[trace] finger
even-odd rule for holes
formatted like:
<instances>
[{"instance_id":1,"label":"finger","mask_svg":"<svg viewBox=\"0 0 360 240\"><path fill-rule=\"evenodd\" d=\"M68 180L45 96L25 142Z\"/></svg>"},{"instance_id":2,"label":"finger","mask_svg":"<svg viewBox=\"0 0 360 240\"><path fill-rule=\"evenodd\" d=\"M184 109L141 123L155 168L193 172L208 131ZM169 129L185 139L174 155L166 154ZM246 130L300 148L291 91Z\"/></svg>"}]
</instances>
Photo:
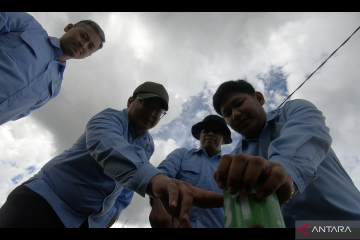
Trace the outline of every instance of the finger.
<instances>
[{"instance_id":1,"label":"finger","mask_svg":"<svg viewBox=\"0 0 360 240\"><path fill-rule=\"evenodd\" d=\"M254 188L255 187L255 183L259 180L259 177L264 171L269 162L265 159L261 157L250 157L245 170L244 171L241 182L240 190L240 194L244 196L245 196L249 195Z\"/></svg>"},{"instance_id":2,"label":"finger","mask_svg":"<svg viewBox=\"0 0 360 240\"><path fill-rule=\"evenodd\" d=\"M201 208L219 208L223 207L223 194L214 192L206 191L202 189L197 188L188 183L185 183L190 190L192 191L193 195L193 200L192 205Z\"/></svg>"},{"instance_id":3,"label":"finger","mask_svg":"<svg viewBox=\"0 0 360 240\"><path fill-rule=\"evenodd\" d=\"M175 218L172 218L172 224L173 228L179 228L179 224Z\"/></svg>"},{"instance_id":4,"label":"finger","mask_svg":"<svg viewBox=\"0 0 360 240\"><path fill-rule=\"evenodd\" d=\"M171 181L167 186L167 190L169 197L169 206L172 208L176 208L178 203L179 193L179 188L175 181Z\"/></svg>"},{"instance_id":5,"label":"finger","mask_svg":"<svg viewBox=\"0 0 360 240\"><path fill-rule=\"evenodd\" d=\"M192 206L193 202L193 193L187 186L184 182L179 181L178 185L181 201L180 219L182 220L185 219L183 218L188 219L190 214L190 210Z\"/></svg>"},{"instance_id":6,"label":"finger","mask_svg":"<svg viewBox=\"0 0 360 240\"><path fill-rule=\"evenodd\" d=\"M280 186L276 192L277 194L280 206L281 206L288 202L292 196L293 188L293 182L292 178L288 175L286 180L284 184Z\"/></svg>"},{"instance_id":7,"label":"finger","mask_svg":"<svg viewBox=\"0 0 360 240\"><path fill-rule=\"evenodd\" d=\"M216 182L217 178L217 170L215 170L213 174L213 178L214 178Z\"/></svg>"},{"instance_id":8,"label":"finger","mask_svg":"<svg viewBox=\"0 0 360 240\"><path fill-rule=\"evenodd\" d=\"M269 196L277 190L280 186L284 184L287 176L288 176L285 170L279 164L279 168L278 166L273 167L267 171L269 171L269 173L264 173L269 176L268 177L265 181L259 188L256 194L259 199L261 199L265 198Z\"/></svg>"},{"instance_id":9,"label":"finger","mask_svg":"<svg viewBox=\"0 0 360 240\"><path fill-rule=\"evenodd\" d=\"M227 185L227 181L229 169L230 168L233 157L232 155L225 155L221 157L218 167L217 172L217 178L215 179L219 188L222 189L224 189Z\"/></svg>"},{"instance_id":10,"label":"finger","mask_svg":"<svg viewBox=\"0 0 360 240\"><path fill-rule=\"evenodd\" d=\"M234 156L233 157L227 178L227 189L229 193L229 194L234 195L238 193L239 192L242 181L243 176L245 172L246 170L247 172L247 167L249 160L250 156L249 156L245 154L238 154Z\"/></svg>"},{"instance_id":11,"label":"finger","mask_svg":"<svg viewBox=\"0 0 360 240\"><path fill-rule=\"evenodd\" d=\"M179 224L181 228L192 228L192 225L188 217L186 218L182 218L184 219L178 218L176 218L176 221L178 222L178 226Z\"/></svg>"}]
</instances>

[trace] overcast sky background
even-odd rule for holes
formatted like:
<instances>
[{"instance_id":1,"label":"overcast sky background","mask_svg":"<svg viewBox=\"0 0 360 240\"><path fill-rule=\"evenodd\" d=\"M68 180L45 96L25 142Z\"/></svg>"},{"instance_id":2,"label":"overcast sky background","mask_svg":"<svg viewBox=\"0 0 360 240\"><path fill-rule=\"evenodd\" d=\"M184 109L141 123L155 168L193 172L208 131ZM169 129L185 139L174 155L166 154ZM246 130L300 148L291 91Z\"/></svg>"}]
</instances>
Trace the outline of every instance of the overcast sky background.
<instances>
[{"instance_id":1,"label":"overcast sky background","mask_svg":"<svg viewBox=\"0 0 360 240\"><path fill-rule=\"evenodd\" d=\"M360 13L31 13L48 32L49 36L61 37L67 24L89 19L97 22L105 31L106 41L103 48L84 60L68 60L60 94L46 105L23 119L0 126L0 206L4 203L9 193L17 186L38 172L45 163L72 146L83 132L86 124L91 117L106 108L122 109L126 107L127 100L138 85L146 81L154 81L164 85L170 96L169 112L151 132L155 141L155 152L150 162L156 166L173 150L180 147L197 148L200 143L191 136L190 128L209 114L216 114L212 106L212 96L221 82L245 78L264 94L266 101L265 110L275 109L293 91L338 47L360 26ZM360 32L358 32L301 88L290 99L305 99L311 101L323 112L333 140L332 146L344 167L356 185L360 190L360 152L359 121L360 83ZM150 208L147 199L135 194L133 201L113 227L135 227L150 227L148 219ZM241 136L232 131L233 144L223 148L223 153L230 153Z\"/></svg>"}]
</instances>

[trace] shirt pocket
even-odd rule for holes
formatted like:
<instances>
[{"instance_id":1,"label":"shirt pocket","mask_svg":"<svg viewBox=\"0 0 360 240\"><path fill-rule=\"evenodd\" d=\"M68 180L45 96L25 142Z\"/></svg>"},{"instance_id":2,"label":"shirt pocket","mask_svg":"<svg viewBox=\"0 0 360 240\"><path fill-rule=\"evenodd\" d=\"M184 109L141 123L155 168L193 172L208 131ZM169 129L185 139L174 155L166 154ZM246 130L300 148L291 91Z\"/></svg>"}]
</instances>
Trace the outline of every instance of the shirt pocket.
<instances>
[{"instance_id":1,"label":"shirt pocket","mask_svg":"<svg viewBox=\"0 0 360 240\"><path fill-rule=\"evenodd\" d=\"M184 179L183 181L190 183L195 186L199 182L200 174L200 166L196 165L192 163L186 162L182 162L181 166L182 178ZM183 179L178 179L181 180Z\"/></svg>"},{"instance_id":2,"label":"shirt pocket","mask_svg":"<svg viewBox=\"0 0 360 240\"><path fill-rule=\"evenodd\" d=\"M25 32L24 31L21 35L21 39L22 38L24 43L17 47L8 51L7 53L14 61L18 66L25 68L27 68L33 64L37 59L38 49L36 44L32 37L31 37L29 33Z\"/></svg>"}]
</instances>

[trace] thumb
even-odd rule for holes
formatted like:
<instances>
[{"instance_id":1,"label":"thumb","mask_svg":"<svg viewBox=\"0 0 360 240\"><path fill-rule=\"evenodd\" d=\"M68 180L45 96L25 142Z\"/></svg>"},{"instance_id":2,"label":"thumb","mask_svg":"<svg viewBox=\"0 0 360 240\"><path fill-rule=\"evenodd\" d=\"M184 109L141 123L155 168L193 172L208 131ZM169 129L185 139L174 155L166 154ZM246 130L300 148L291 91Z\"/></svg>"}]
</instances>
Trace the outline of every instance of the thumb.
<instances>
[{"instance_id":1,"label":"thumb","mask_svg":"<svg viewBox=\"0 0 360 240\"><path fill-rule=\"evenodd\" d=\"M213 178L214 178L216 182L217 179L217 172L219 171L215 170L213 174Z\"/></svg>"}]
</instances>

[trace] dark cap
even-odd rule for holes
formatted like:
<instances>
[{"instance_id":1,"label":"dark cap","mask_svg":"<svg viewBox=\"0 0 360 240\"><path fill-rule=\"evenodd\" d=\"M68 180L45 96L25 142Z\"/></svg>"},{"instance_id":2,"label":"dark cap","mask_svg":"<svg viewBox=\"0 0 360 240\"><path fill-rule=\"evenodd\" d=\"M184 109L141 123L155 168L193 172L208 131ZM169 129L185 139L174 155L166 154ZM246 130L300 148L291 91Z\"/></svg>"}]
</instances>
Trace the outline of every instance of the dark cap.
<instances>
[{"instance_id":1,"label":"dark cap","mask_svg":"<svg viewBox=\"0 0 360 240\"><path fill-rule=\"evenodd\" d=\"M227 136L227 140L224 144L228 144L232 143L231 134L231 132L227 125L225 121L222 117L215 115L210 115L206 117L205 117L203 121L198 123L193 126L192 127L191 131L194 138L198 139L198 135L201 133L202 129L212 123L214 124L225 132L225 136Z\"/></svg>"},{"instance_id":2,"label":"dark cap","mask_svg":"<svg viewBox=\"0 0 360 240\"><path fill-rule=\"evenodd\" d=\"M138 94L139 97L145 99L150 98L157 97L163 100L164 106L165 106L165 110L168 111L169 97L169 96L166 90L162 84L160 84L152 82L146 82L140 85L134 90L133 95Z\"/></svg>"}]
</instances>

